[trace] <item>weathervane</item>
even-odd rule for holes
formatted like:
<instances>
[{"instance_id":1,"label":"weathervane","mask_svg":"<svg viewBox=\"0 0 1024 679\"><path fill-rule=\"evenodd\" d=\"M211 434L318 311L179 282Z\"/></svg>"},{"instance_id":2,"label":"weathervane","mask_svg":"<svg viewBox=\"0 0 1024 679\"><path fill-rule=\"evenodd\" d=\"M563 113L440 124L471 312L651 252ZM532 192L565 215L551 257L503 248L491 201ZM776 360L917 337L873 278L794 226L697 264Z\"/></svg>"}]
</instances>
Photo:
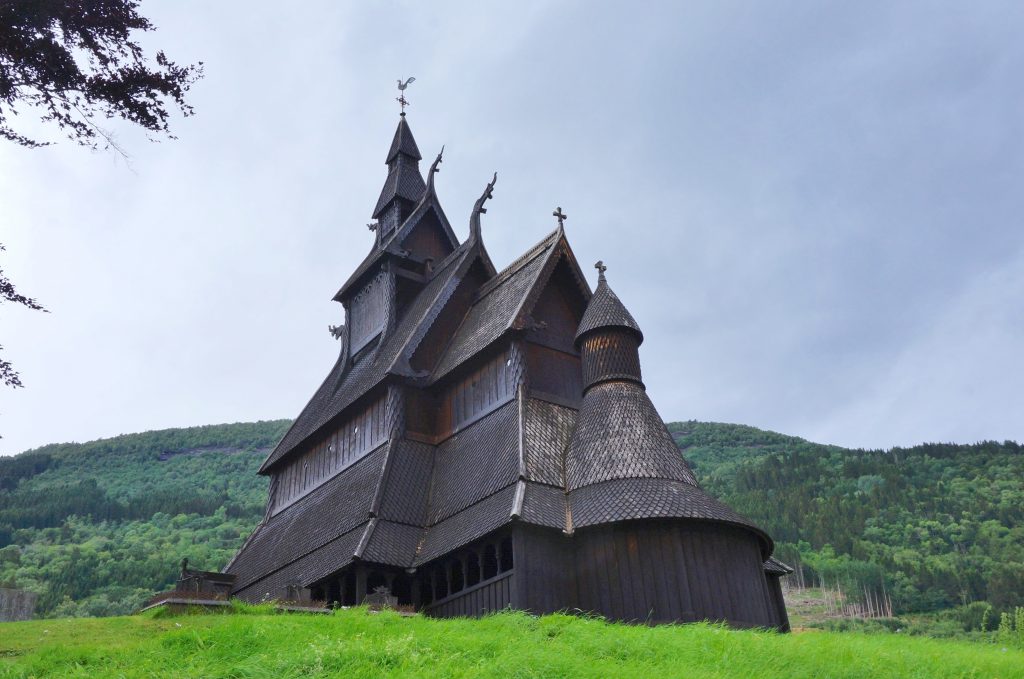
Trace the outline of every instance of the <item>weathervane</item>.
<instances>
[{"instance_id":1,"label":"weathervane","mask_svg":"<svg viewBox=\"0 0 1024 679\"><path fill-rule=\"evenodd\" d=\"M557 218L560 228L564 227L564 220L568 218L568 215L562 212L562 207L557 207L557 209L551 214Z\"/></svg>"},{"instance_id":2,"label":"weathervane","mask_svg":"<svg viewBox=\"0 0 1024 679\"><path fill-rule=\"evenodd\" d=\"M410 104L404 97L404 92L408 86L415 81L415 77L410 77L403 82L400 78L397 83L398 90L400 91L400 96L396 99L400 104L402 111L401 115L404 115L404 108Z\"/></svg>"}]
</instances>

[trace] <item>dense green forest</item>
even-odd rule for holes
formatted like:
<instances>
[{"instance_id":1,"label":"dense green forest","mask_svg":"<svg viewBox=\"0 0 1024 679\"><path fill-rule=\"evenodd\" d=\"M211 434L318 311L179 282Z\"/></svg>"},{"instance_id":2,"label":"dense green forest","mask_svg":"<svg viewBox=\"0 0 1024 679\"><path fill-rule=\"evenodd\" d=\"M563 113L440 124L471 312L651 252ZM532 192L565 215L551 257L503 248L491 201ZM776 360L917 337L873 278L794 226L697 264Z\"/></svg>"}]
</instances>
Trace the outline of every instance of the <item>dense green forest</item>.
<instances>
[{"instance_id":1,"label":"dense green forest","mask_svg":"<svg viewBox=\"0 0 1024 679\"><path fill-rule=\"evenodd\" d=\"M217 569L223 566L263 515L268 480L255 471L291 422L287 420L174 429L129 435L83 444L48 445L13 457L0 457L0 585L27 588L40 593L38 612L43 615L109 615L131 612L155 592L167 588L176 576L179 560L185 555L199 568Z\"/></svg>"},{"instance_id":2,"label":"dense green forest","mask_svg":"<svg viewBox=\"0 0 1024 679\"><path fill-rule=\"evenodd\" d=\"M887 451L848 450L739 425L685 422L669 426L705 488L766 528L775 537L781 558L801 567L807 579L841 586L855 597L866 588L890 594L897 612L940 610L959 606L974 612L991 603L994 614L1024 603L1024 453L1018 443L934 444ZM148 432L88 443L52 445L0 460L0 586L16 586L38 591L41 616L108 615L133 611L153 593L169 586L184 555L198 568L217 569L224 565L263 514L267 481L255 471L290 423L284 420Z\"/></svg>"},{"instance_id":3,"label":"dense green forest","mask_svg":"<svg viewBox=\"0 0 1024 679\"><path fill-rule=\"evenodd\" d=\"M887 450L854 450L818 444L746 426L692 422L670 424L671 431L706 489L767 529L777 542L777 554L789 562L802 566L808 579L838 586L856 598L866 589L890 594L896 613L937 610L961 605L978 612L989 602L995 614L1024 604L1024 450L1020 444L987 442L968 445L930 444ZM981 616L976 614L974 624L981 625Z\"/></svg>"}]
</instances>

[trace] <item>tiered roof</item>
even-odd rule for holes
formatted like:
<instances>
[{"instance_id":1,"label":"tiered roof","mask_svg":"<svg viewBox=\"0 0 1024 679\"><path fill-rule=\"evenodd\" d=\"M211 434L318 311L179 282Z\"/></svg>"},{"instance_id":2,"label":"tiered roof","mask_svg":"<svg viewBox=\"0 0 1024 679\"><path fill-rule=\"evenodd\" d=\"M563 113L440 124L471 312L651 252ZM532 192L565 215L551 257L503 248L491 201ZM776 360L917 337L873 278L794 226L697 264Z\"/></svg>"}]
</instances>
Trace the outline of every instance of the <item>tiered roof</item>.
<instances>
[{"instance_id":1,"label":"tiered roof","mask_svg":"<svg viewBox=\"0 0 1024 679\"><path fill-rule=\"evenodd\" d=\"M568 532L598 524L632 519L685 518L731 524L752 531L761 538L765 558L771 553L771 539L752 523L702 491L638 379L611 379L590 385L576 408L523 393L436 445L406 438L400 433L295 503L267 517L228 566L241 590L272 596L289 581L310 584L357 560L406 568L424 564L510 523L518 521ZM603 270L593 296L560 226L499 273L495 271L478 232L480 213L494 186L493 180L474 209L469 239L459 244L441 209L433 186L439 155L411 214L387 237L379 240L335 299L345 300L355 285L389 258L399 261L411 255L401 246L429 215L434 215L452 251L422 275L422 284L397 318L354 364L345 348L322 384L260 470L269 474L295 451L335 425L369 400L387 392L389 412L403 412L390 383L425 388L445 381L466 363L513 336L521 337L534 327L531 313L559 265L567 269L575 292L582 300L575 343L591 332L626 328L642 340L640 327L606 282ZM419 160L419 150L403 115L388 154L389 179L381 196L390 195L391 176L405 159ZM411 367L419 345L428 340L445 346L431 366ZM444 312L461 314L441 337L434 328Z\"/></svg>"}]
</instances>

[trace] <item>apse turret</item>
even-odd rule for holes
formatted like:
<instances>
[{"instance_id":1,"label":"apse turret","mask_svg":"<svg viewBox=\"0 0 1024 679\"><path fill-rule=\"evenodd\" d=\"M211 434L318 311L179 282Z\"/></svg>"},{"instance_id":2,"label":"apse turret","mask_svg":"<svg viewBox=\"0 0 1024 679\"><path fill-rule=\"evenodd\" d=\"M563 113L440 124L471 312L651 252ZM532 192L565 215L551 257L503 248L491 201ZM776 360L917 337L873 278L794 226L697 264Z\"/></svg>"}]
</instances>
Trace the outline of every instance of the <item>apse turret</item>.
<instances>
[{"instance_id":1,"label":"apse turret","mask_svg":"<svg viewBox=\"0 0 1024 679\"><path fill-rule=\"evenodd\" d=\"M605 275L606 268L600 260L595 266L599 271L598 286L588 305L579 325L575 338L575 346L581 351L582 361L584 393L597 384L610 381L625 381L635 383L643 387L638 349L643 340L643 335L636 321L608 285Z\"/></svg>"}]
</instances>

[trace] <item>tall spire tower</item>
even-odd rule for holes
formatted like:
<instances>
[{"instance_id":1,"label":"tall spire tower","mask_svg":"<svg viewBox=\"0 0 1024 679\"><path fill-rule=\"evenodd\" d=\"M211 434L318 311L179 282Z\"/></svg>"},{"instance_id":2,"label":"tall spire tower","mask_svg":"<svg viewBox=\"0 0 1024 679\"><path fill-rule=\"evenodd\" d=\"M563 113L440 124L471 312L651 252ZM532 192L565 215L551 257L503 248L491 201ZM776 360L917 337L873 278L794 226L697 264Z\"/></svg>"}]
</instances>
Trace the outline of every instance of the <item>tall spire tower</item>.
<instances>
[{"instance_id":1,"label":"tall spire tower","mask_svg":"<svg viewBox=\"0 0 1024 679\"><path fill-rule=\"evenodd\" d=\"M419 162L422 157L403 111L385 162L388 167L388 175L372 215L377 222L378 242L382 242L393 231L410 215L426 190L426 185L419 169Z\"/></svg>"}]
</instances>

